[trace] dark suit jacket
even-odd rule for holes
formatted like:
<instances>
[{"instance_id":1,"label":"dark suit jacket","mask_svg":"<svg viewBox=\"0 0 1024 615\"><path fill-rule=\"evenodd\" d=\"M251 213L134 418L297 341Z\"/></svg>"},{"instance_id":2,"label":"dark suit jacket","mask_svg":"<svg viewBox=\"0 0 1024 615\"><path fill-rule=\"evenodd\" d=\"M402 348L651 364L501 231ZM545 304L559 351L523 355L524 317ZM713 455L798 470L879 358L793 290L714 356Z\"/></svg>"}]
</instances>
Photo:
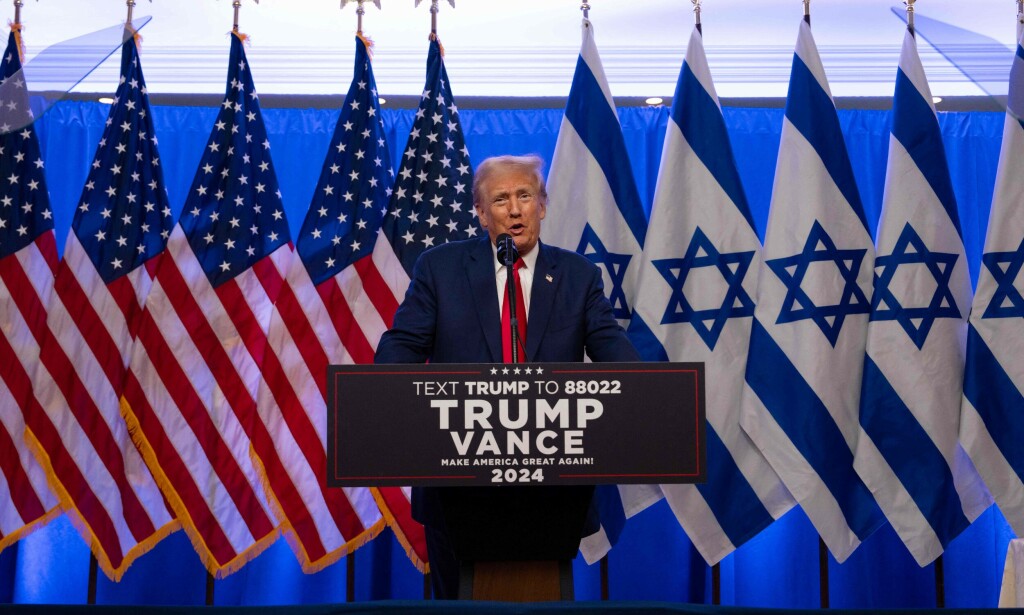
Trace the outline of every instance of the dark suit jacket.
<instances>
[{"instance_id":1,"label":"dark suit jacket","mask_svg":"<svg viewBox=\"0 0 1024 615\"><path fill-rule=\"evenodd\" d=\"M424 252L416 262L406 297L396 313L392 328L381 337L375 357L375 363L498 363L502 360L501 326L495 275L494 255L487 237L480 239L449 243ZM614 317L612 307L605 296L600 269L583 256L538 242L538 257L533 276L531 300L527 317L526 362L581 362L585 352L595 362L639 362L639 356ZM426 524L436 526L442 525L433 490L413 489L413 517Z\"/></svg>"}]
</instances>

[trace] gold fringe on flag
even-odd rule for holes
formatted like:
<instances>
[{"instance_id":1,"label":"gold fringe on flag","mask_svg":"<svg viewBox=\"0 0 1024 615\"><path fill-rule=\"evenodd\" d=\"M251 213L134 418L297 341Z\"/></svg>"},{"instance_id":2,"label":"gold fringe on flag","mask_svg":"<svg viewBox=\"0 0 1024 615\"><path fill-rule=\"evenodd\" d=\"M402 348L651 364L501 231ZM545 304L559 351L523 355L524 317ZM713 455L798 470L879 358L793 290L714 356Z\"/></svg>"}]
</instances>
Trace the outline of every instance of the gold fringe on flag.
<instances>
[{"instance_id":1,"label":"gold fringe on flag","mask_svg":"<svg viewBox=\"0 0 1024 615\"><path fill-rule=\"evenodd\" d=\"M137 50L141 50L141 45L143 38L139 31L130 23L125 25L125 28L132 33L132 38L134 39Z\"/></svg>"},{"instance_id":2,"label":"gold fringe on flag","mask_svg":"<svg viewBox=\"0 0 1024 615\"><path fill-rule=\"evenodd\" d=\"M356 33L357 38L361 40L366 48L369 57L372 61L373 55L373 47L374 45L373 40L366 36L360 31Z\"/></svg>"},{"instance_id":3,"label":"gold fringe on flag","mask_svg":"<svg viewBox=\"0 0 1024 615\"><path fill-rule=\"evenodd\" d=\"M129 435L146 462L156 483L176 517L178 523L192 544L195 551L206 570L217 579L224 578L237 571L272 545L280 536L280 530L277 526L269 534L246 549L224 564L218 562L208 546L185 505L173 485L160 466L155 450L140 427L140 422L124 396L120 400L120 411L127 424Z\"/></svg>"},{"instance_id":4,"label":"gold fringe on flag","mask_svg":"<svg viewBox=\"0 0 1024 615\"><path fill-rule=\"evenodd\" d=\"M19 60L24 64L25 56L25 49L22 36L22 32L25 26L21 23L15 23L11 21L8 21L8 25L13 33L19 54Z\"/></svg>"},{"instance_id":5,"label":"gold fringe on flag","mask_svg":"<svg viewBox=\"0 0 1024 615\"><path fill-rule=\"evenodd\" d=\"M119 565L115 567L102 547L99 539L58 477L47 452L30 428L26 427L24 433L25 441L45 471L48 484L60 503L59 508L64 511L72 525L83 539L96 560L99 567L110 580L120 582L128 568L140 557L153 549L164 538L182 528L178 519L173 519L127 551Z\"/></svg>"},{"instance_id":6,"label":"gold fringe on flag","mask_svg":"<svg viewBox=\"0 0 1024 615\"><path fill-rule=\"evenodd\" d=\"M297 535L287 516L281 503L272 489L265 467L254 446L250 444L250 457L253 462L269 504L273 511L279 524L279 530L285 540L291 548L305 574L314 574L334 564L342 558L375 539L387 525L386 519L382 516L376 523L349 540L342 546L326 553L318 559L311 558Z\"/></svg>"},{"instance_id":7,"label":"gold fringe on flag","mask_svg":"<svg viewBox=\"0 0 1024 615\"><path fill-rule=\"evenodd\" d=\"M445 55L445 51L443 45L440 40L436 33L437 32L433 32L429 35L428 40L437 42L443 59Z\"/></svg>"},{"instance_id":8,"label":"gold fringe on flag","mask_svg":"<svg viewBox=\"0 0 1024 615\"><path fill-rule=\"evenodd\" d=\"M246 45L250 44L251 38L249 35L237 31L231 30L231 34L235 35L242 43Z\"/></svg>"}]
</instances>

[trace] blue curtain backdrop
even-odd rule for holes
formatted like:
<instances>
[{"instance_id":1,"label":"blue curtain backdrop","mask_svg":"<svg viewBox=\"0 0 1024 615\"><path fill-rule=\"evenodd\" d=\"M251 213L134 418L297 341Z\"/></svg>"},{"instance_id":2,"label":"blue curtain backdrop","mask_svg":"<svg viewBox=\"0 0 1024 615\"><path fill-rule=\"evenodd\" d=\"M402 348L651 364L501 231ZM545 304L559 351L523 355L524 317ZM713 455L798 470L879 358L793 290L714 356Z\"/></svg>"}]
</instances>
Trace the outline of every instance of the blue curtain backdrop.
<instances>
[{"instance_id":1,"label":"blue curtain backdrop","mask_svg":"<svg viewBox=\"0 0 1024 615\"><path fill-rule=\"evenodd\" d=\"M795 509L721 564L722 604L791 608L819 607L818 538L806 517ZM710 602L710 574L663 501L632 519L609 558L611 599ZM888 526L869 538L844 565L829 562L831 606L838 608L932 607L936 603L934 567L919 568ZM63 516L0 554L0 602L85 603L89 553L75 531ZM976 280L992 192L1003 121L1002 113L940 113L939 117L957 196L972 278ZM57 105L37 122L56 222L58 245L62 247L109 109L104 104L65 102ZM340 602L346 598L346 561L313 575L303 575L286 543L282 540L237 573L214 584L216 605L244 605ZM264 113L280 185L293 232L297 232L311 197L338 114L336 110L266 109ZM96 602L103 604L203 604L205 597L205 572L184 534L178 531L136 562L118 585L100 576ZM952 607L995 607L1007 542L1014 536L995 506L951 545L944 556L946 605ZM561 109L521 110L464 110L460 114L473 161L497 154L535 153L550 161L562 116ZM758 231L764 234L783 117L783 109L725 108L725 117ZM153 113L170 201L178 215L216 115L216 108L156 106ZM880 212L891 116L886 111L846 110L839 115L870 224L874 227ZM388 531L355 554L356 600L422 597L423 580ZM619 112L640 192L648 209L654 192L668 112L668 108L621 108ZM395 169L412 125L414 110L383 110ZM599 599L598 568L575 562L577 599ZM551 203L549 207L573 207L572 203Z\"/></svg>"}]
</instances>

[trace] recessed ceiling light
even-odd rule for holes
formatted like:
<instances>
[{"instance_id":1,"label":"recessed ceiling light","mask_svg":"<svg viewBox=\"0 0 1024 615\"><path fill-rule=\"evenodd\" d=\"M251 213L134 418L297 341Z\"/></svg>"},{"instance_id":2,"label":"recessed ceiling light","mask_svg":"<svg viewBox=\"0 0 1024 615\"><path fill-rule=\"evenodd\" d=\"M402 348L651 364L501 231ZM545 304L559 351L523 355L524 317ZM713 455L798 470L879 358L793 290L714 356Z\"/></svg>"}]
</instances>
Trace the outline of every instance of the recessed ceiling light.
<instances>
[{"instance_id":1,"label":"recessed ceiling light","mask_svg":"<svg viewBox=\"0 0 1024 615\"><path fill-rule=\"evenodd\" d=\"M378 103L382 105L386 104L387 100L385 98L381 97L377 100L380 102Z\"/></svg>"},{"instance_id":2,"label":"recessed ceiling light","mask_svg":"<svg viewBox=\"0 0 1024 615\"><path fill-rule=\"evenodd\" d=\"M645 100L646 104L654 106L655 105L659 105L663 103L663 99L659 97L650 97Z\"/></svg>"},{"instance_id":3,"label":"recessed ceiling light","mask_svg":"<svg viewBox=\"0 0 1024 615\"><path fill-rule=\"evenodd\" d=\"M941 102L943 100L942 97L937 96L933 96L932 99L933 104L937 104Z\"/></svg>"},{"instance_id":4,"label":"recessed ceiling light","mask_svg":"<svg viewBox=\"0 0 1024 615\"><path fill-rule=\"evenodd\" d=\"M98 102L105 104L113 104L115 100L111 97L99 97Z\"/></svg>"}]
</instances>

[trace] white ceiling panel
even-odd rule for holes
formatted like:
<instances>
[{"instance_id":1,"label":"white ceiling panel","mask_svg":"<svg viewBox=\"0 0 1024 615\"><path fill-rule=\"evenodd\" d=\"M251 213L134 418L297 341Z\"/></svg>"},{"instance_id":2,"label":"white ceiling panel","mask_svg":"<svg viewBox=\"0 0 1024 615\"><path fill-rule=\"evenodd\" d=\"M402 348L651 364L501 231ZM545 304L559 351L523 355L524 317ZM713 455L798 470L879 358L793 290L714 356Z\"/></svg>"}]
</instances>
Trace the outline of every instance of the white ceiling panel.
<instances>
[{"instance_id":1,"label":"white ceiling panel","mask_svg":"<svg viewBox=\"0 0 1024 615\"><path fill-rule=\"evenodd\" d=\"M446 50L446 64L456 96L566 96L580 44L581 13L578 0L457 0L455 10L442 0L438 17L440 38ZM275 94L343 94L351 77L356 17L354 3L341 10L337 0L243 0L240 28L252 38L247 51L259 92ZM719 94L728 97L784 97L796 32L803 10L801 0L704 0L702 7L704 39ZM590 20L614 96L671 95L694 19L690 0L591 0ZM152 93L219 93L223 91L233 10L230 0L139 0L134 14L153 18L142 30L142 59L149 88ZM890 96L905 25L892 12L893 0L813 0L811 6L813 31L835 96ZM429 0L414 8L413 0L382 0L382 11L367 2L364 30L375 42L374 69L381 94L414 95L422 88L430 23ZM22 15L29 59L47 46L123 22L126 12L125 0L27 0ZM917 0L916 13L992 38L1000 45L983 49L990 78L1001 81L1008 68L1016 34L1016 2L1012 0ZM981 95L982 91L924 41L919 46L935 95ZM74 89L78 92L112 92L118 82L116 54Z\"/></svg>"}]
</instances>

